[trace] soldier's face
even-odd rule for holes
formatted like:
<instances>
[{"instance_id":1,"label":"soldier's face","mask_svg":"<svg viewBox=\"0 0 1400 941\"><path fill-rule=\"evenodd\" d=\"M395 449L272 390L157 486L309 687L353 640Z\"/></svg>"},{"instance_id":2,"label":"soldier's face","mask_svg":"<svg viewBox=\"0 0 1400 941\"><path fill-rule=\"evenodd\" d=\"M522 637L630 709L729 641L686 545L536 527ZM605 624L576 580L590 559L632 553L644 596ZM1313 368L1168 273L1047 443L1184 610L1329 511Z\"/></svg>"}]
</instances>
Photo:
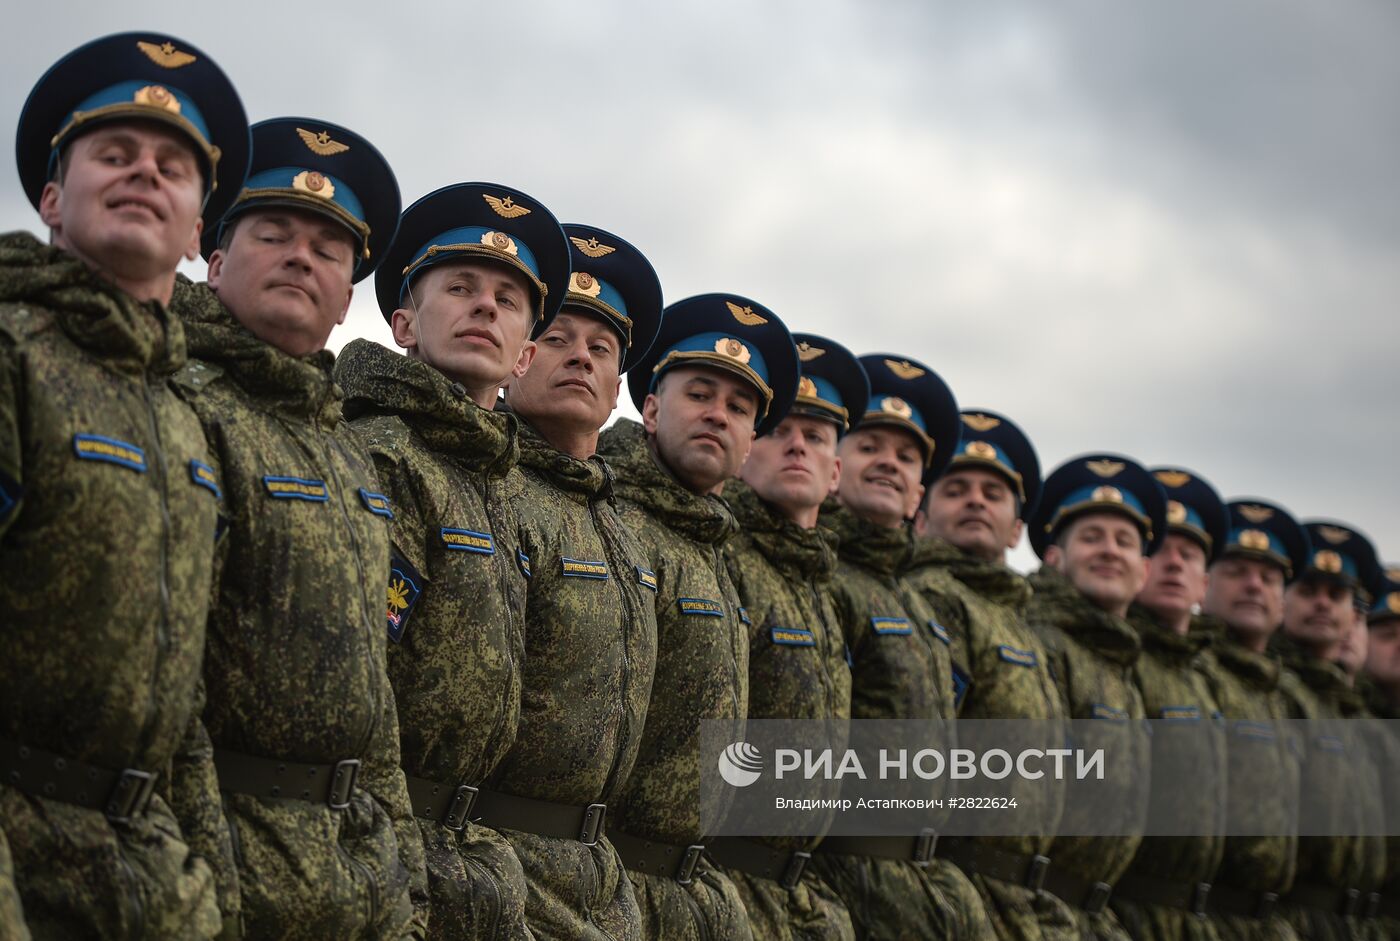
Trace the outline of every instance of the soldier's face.
<instances>
[{"instance_id":1,"label":"soldier's face","mask_svg":"<svg viewBox=\"0 0 1400 941\"><path fill-rule=\"evenodd\" d=\"M1258 641L1271 636L1281 625L1283 614L1284 575L1279 566L1261 559L1227 556L1212 565L1203 608L1205 613L1221 619L1234 631L1249 640Z\"/></svg>"},{"instance_id":2,"label":"soldier's face","mask_svg":"<svg viewBox=\"0 0 1400 941\"><path fill-rule=\"evenodd\" d=\"M1353 617L1350 627L1345 630L1342 645L1336 661L1348 675L1354 678L1360 673L1367 659L1368 653L1368 638L1364 612L1353 610Z\"/></svg>"},{"instance_id":3,"label":"soldier's face","mask_svg":"<svg viewBox=\"0 0 1400 941\"><path fill-rule=\"evenodd\" d=\"M824 500L836 490L841 472L841 461L837 454L837 427L833 422L804 415L789 415L769 434L756 439L739 475L759 496L778 507L788 518L808 527L815 524L816 512Z\"/></svg>"},{"instance_id":4,"label":"soldier's face","mask_svg":"<svg viewBox=\"0 0 1400 941\"><path fill-rule=\"evenodd\" d=\"M506 398L511 407L550 438L552 429L565 429L572 433L593 434L600 430L616 407L620 386L619 372L623 353L621 336L601 318L565 310L558 314L535 340L536 352L528 372L510 383L506 391Z\"/></svg>"},{"instance_id":5,"label":"soldier's face","mask_svg":"<svg viewBox=\"0 0 1400 941\"><path fill-rule=\"evenodd\" d=\"M913 434L897 428L876 425L858 428L842 438L838 451L843 464L838 491L839 500L856 515L877 525L892 528L913 517L923 497L924 490L921 480L925 464L923 451Z\"/></svg>"},{"instance_id":6,"label":"soldier's face","mask_svg":"<svg viewBox=\"0 0 1400 941\"><path fill-rule=\"evenodd\" d=\"M147 121L99 126L68 144L62 180L47 183L40 197L40 216L51 231L53 242L119 282L172 278L180 260L197 257L202 223L203 180L200 165L188 140L176 131Z\"/></svg>"},{"instance_id":7,"label":"soldier's face","mask_svg":"<svg viewBox=\"0 0 1400 941\"><path fill-rule=\"evenodd\" d=\"M1205 600L1208 579L1205 550L1194 540L1176 533L1168 533L1161 547L1153 557L1150 573L1142 590L1136 600L1161 618L1174 619L1190 613Z\"/></svg>"},{"instance_id":8,"label":"soldier's face","mask_svg":"<svg viewBox=\"0 0 1400 941\"><path fill-rule=\"evenodd\" d=\"M747 457L754 440L754 428L760 403L758 393L749 383L722 370L699 367L676 367L666 373L655 391L647 396L642 409L643 426L654 441L659 456L681 484L695 494L717 493L727 480L735 476Z\"/></svg>"},{"instance_id":9,"label":"soldier's face","mask_svg":"<svg viewBox=\"0 0 1400 941\"><path fill-rule=\"evenodd\" d=\"M969 555L992 561L1003 559L1006 551L1016 546L1022 534L1022 522L1018 516L1017 495L1008 479L993 471L970 467L954 469L936 481L916 522L918 532L943 539Z\"/></svg>"},{"instance_id":10,"label":"soldier's face","mask_svg":"<svg viewBox=\"0 0 1400 941\"><path fill-rule=\"evenodd\" d=\"M1379 683L1393 688L1400 687L1400 618L1392 617L1376 623L1369 628L1368 648L1365 670Z\"/></svg>"},{"instance_id":11,"label":"soldier's face","mask_svg":"<svg viewBox=\"0 0 1400 941\"><path fill-rule=\"evenodd\" d=\"M1342 643L1346 631L1350 629L1353 618L1351 589L1331 579L1305 577L1296 581L1285 590L1283 620L1286 634L1306 646L1320 651L1333 650Z\"/></svg>"},{"instance_id":12,"label":"soldier's face","mask_svg":"<svg viewBox=\"0 0 1400 941\"><path fill-rule=\"evenodd\" d=\"M531 290L523 276L508 266L488 262L451 260L431 267L411 282L412 305L394 311L391 323L396 342L414 358L421 359L464 386L477 405L492 409L500 386L525 374L537 349L528 336L536 317Z\"/></svg>"},{"instance_id":13,"label":"soldier's face","mask_svg":"<svg viewBox=\"0 0 1400 941\"><path fill-rule=\"evenodd\" d=\"M344 321L352 295L355 241L347 229L318 214L277 208L269 210L251 210L237 219L227 250L217 250L210 256L208 282L221 301L244 327L264 341L293 356L305 356L323 349L333 328Z\"/></svg>"},{"instance_id":14,"label":"soldier's face","mask_svg":"<svg viewBox=\"0 0 1400 941\"><path fill-rule=\"evenodd\" d=\"M1044 562L1060 571L1082 595L1107 612L1122 616L1145 582L1150 568L1149 560L1142 555L1142 534L1135 523L1116 513L1090 513L1072 521L1057 543L1047 548Z\"/></svg>"}]
</instances>

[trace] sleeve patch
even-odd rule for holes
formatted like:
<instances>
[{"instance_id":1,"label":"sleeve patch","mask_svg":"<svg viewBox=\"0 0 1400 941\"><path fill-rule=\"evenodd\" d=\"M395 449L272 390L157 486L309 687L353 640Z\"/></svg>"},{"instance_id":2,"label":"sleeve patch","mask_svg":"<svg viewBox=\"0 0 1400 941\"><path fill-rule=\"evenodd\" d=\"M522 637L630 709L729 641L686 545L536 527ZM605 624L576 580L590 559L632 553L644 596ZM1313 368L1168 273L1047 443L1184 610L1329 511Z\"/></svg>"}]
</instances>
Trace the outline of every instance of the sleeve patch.
<instances>
[{"instance_id":1,"label":"sleeve patch","mask_svg":"<svg viewBox=\"0 0 1400 941\"><path fill-rule=\"evenodd\" d=\"M954 663L952 670L952 676L955 710L960 710L968 692L971 686L971 680L968 674Z\"/></svg>"},{"instance_id":2,"label":"sleeve patch","mask_svg":"<svg viewBox=\"0 0 1400 941\"><path fill-rule=\"evenodd\" d=\"M745 607L741 606L738 609L738 615L742 623L746 625L751 625L752 622Z\"/></svg>"},{"instance_id":3,"label":"sleeve patch","mask_svg":"<svg viewBox=\"0 0 1400 941\"><path fill-rule=\"evenodd\" d=\"M1198 722L1201 716L1199 707L1190 705L1178 705L1176 706L1164 706L1160 712L1160 719L1171 721Z\"/></svg>"},{"instance_id":4,"label":"sleeve patch","mask_svg":"<svg viewBox=\"0 0 1400 941\"><path fill-rule=\"evenodd\" d=\"M811 630L791 628L774 627L770 628L770 638L774 644L781 645L804 647L814 647L816 642Z\"/></svg>"},{"instance_id":5,"label":"sleeve patch","mask_svg":"<svg viewBox=\"0 0 1400 941\"><path fill-rule=\"evenodd\" d=\"M936 637L945 645L951 646L952 641L947 629L936 621L930 619L929 626Z\"/></svg>"},{"instance_id":6,"label":"sleeve patch","mask_svg":"<svg viewBox=\"0 0 1400 941\"><path fill-rule=\"evenodd\" d=\"M901 617L877 617L870 617L871 628L879 635L908 635L912 634L912 628L908 619Z\"/></svg>"},{"instance_id":7,"label":"sleeve patch","mask_svg":"<svg viewBox=\"0 0 1400 941\"><path fill-rule=\"evenodd\" d=\"M395 518L389 500L385 495L373 492L361 487L358 491L363 504L371 513L391 520Z\"/></svg>"},{"instance_id":8,"label":"sleeve patch","mask_svg":"<svg viewBox=\"0 0 1400 941\"><path fill-rule=\"evenodd\" d=\"M447 528L440 528L440 538L443 545L449 550L462 551L488 555L494 555L495 551L493 536L489 533L484 533L461 529Z\"/></svg>"},{"instance_id":9,"label":"sleeve patch","mask_svg":"<svg viewBox=\"0 0 1400 941\"><path fill-rule=\"evenodd\" d=\"M518 566L522 574L527 580L532 577L531 572L529 556L524 553L521 549L517 548L516 558Z\"/></svg>"},{"instance_id":10,"label":"sleeve patch","mask_svg":"<svg viewBox=\"0 0 1400 941\"><path fill-rule=\"evenodd\" d=\"M1272 724L1265 722L1237 721L1232 724L1232 730L1237 737L1249 740L1265 742L1272 742L1277 738Z\"/></svg>"},{"instance_id":11,"label":"sleeve patch","mask_svg":"<svg viewBox=\"0 0 1400 941\"><path fill-rule=\"evenodd\" d=\"M112 463L142 473L148 471L144 450L138 446L116 439L98 435L78 433L73 436L73 444L75 455L80 459Z\"/></svg>"},{"instance_id":12,"label":"sleeve patch","mask_svg":"<svg viewBox=\"0 0 1400 941\"><path fill-rule=\"evenodd\" d=\"M1091 716L1094 719L1100 719L1117 722L1126 722L1129 718L1129 714L1125 711L1100 703L1095 703L1092 705Z\"/></svg>"},{"instance_id":13,"label":"sleeve patch","mask_svg":"<svg viewBox=\"0 0 1400 941\"><path fill-rule=\"evenodd\" d=\"M275 476L269 475L262 478L265 489L269 496L275 499L299 500L311 502L328 502L328 490L323 480L309 479L290 476Z\"/></svg>"},{"instance_id":14,"label":"sleeve patch","mask_svg":"<svg viewBox=\"0 0 1400 941\"><path fill-rule=\"evenodd\" d=\"M204 487L214 494L215 498L221 500L222 494L217 482L217 477L212 467L198 460L191 459L189 463L190 476L193 483L198 486Z\"/></svg>"},{"instance_id":15,"label":"sleeve patch","mask_svg":"<svg viewBox=\"0 0 1400 941\"><path fill-rule=\"evenodd\" d=\"M605 561L595 561L579 560L565 557L561 559L562 573L563 577L572 577L605 580L609 579L609 570Z\"/></svg>"},{"instance_id":16,"label":"sleeve patch","mask_svg":"<svg viewBox=\"0 0 1400 941\"><path fill-rule=\"evenodd\" d=\"M687 598L679 598L677 602L680 613L687 616L705 616L724 617L724 609L719 602L707 599Z\"/></svg>"},{"instance_id":17,"label":"sleeve patch","mask_svg":"<svg viewBox=\"0 0 1400 941\"><path fill-rule=\"evenodd\" d=\"M23 493L23 488L14 480L0 471L0 520L6 519L13 511Z\"/></svg>"},{"instance_id":18,"label":"sleeve patch","mask_svg":"<svg viewBox=\"0 0 1400 941\"><path fill-rule=\"evenodd\" d=\"M639 566L636 566L637 579L639 584L653 592L658 592L658 583L656 574Z\"/></svg>"},{"instance_id":19,"label":"sleeve patch","mask_svg":"<svg viewBox=\"0 0 1400 941\"><path fill-rule=\"evenodd\" d=\"M387 592L387 615L389 639L395 643L400 643L408 623L409 616L421 593L422 580L414 567L395 552L391 558L391 567Z\"/></svg>"},{"instance_id":20,"label":"sleeve patch","mask_svg":"<svg viewBox=\"0 0 1400 941\"><path fill-rule=\"evenodd\" d=\"M1326 735L1321 735L1314 738L1314 745L1321 751L1337 753L1345 753L1347 750L1345 743L1342 739L1336 736Z\"/></svg>"},{"instance_id":21,"label":"sleeve patch","mask_svg":"<svg viewBox=\"0 0 1400 941\"><path fill-rule=\"evenodd\" d=\"M1037 654L1033 651L1024 651L1008 645L999 645L998 654L1000 660L1016 665L1029 668L1037 666L1039 662Z\"/></svg>"}]
</instances>

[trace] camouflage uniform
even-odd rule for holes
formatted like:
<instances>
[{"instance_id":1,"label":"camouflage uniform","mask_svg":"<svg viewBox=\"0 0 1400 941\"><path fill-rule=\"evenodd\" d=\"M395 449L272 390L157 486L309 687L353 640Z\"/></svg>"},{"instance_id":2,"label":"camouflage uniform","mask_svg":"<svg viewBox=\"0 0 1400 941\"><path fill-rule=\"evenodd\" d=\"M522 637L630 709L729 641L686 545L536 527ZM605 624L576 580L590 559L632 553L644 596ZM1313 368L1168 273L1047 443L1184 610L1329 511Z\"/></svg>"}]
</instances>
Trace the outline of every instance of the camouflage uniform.
<instances>
[{"instance_id":1,"label":"camouflage uniform","mask_svg":"<svg viewBox=\"0 0 1400 941\"><path fill-rule=\"evenodd\" d=\"M1372 753L1378 757L1382 781L1392 782L1381 795L1384 801L1395 793L1395 782L1400 781L1400 723L1393 721L1400 717L1400 711L1364 673L1357 681L1356 692L1361 700L1361 716L1378 721L1372 731L1380 740L1371 740ZM1381 909L1371 935L1378 940L1400 937L1400 834L1394 820L1400 808L1384 802L1383 811L1387 819L1386 862L1384 877L1380 883Z\"/></svg>"},{"instance_id":2,"label":"camouflage uniform","mask_svg":"<svg viewBox=\"0 0 1400 941\"><path fill-rule=\"evenodd\" d=\"M840 560L833 585L833 596L852 659L852 719L952 720L954 716L953 673L949 646L952 640L906 575L913 556L913 536L907 527L884 528L859 519L830 500L823 506L821 522L838 535ZM978 891L954 864L937 858L924 865L906 860L822 852L813 863L847 904L859 938L926 937L978 939L991 937L992 929ZM935 829L941 821L931 817L927 825Z\"/></svg>"},{"instance_id":3,"label":"camouflage uniform","mask_svg":"<svg viewBox=\"0 0 1400 941\"><path fill-rule=\"evenodd\" d=\"M609 805L610 833L683 847L704 842L700 827L700 722L705 719L733 721L740 733L748 706L747 633L740 619L739 602L720 555L724 542L735 532L735 521L721 499L689 493L653 457L642 426L628 420L620 420L600 435L599 452L615 471L622 521L641 541L656 585L657 655L655 679L638 758L615 806ZM674 878L630 868L631 857L624 851L648 938L683 941L694 939L744 939L752 936L746 913L734 884L718 869L702 864L689 884L683 886Z\"/></svg>"},{"instance_id":4,"label":"camouflage uniform","mask_svg":"<svg viewBox=\"0 0 1400 941\"><path fill-rule=\"evenodd\" d=\"M1120 721L1145 719L1144 703L1133 682L1133 670L1142 649L1136 633L1126 621L1105 612L1079 593L1059 571L1044 565L1029 579L1035 593L1027 609L1027 621L1042 639L1067 717L1073 720L1107 720L1105 735ZM1141 836L1091 836L1057 835L1049 854L1053 861L1047 885L1071 905L1084 938L1121 938L1128 937L1110 909L1095 913L1084 909L1089 884L1100 882L1112 885L1127 869L1141 841ZM1116 750L1126 764L1107 768L1104 779L1124 783L1116 824L1121 833L1141 832L1147 817L1147 785L1150 774L1150 753L1144 736L1135 740L1135 748ZM1062 835L1082 831L1090 818L1102 822L1103 807L1077 806L1069 800L1062 818ZM1072 890L1059 883L1067 876L1080 883Z\"/></svg>"},{"instance_id":5,"label":"camouflage uniform","mask_svg":"<svg viewBox=\"0 0 1400 941\"><path fill-rule=\"evenodd\" d=\"M24 923L22 908L13 879L13 867L8 844L2 831L0 833L0 941L29 941L30 935Z\"/></svg>"},{"instance_id":6,"label":"camouflage uniform","mask_svg":"<svg viewBox=\"0 0 1400 941\"><path fill-rule=\"evenodd\" d=\"M958 715L967 719L1022 719L1050 722L1064 718L1061 702L1049 673L1043 644L1025 624L1025 611L1033 593L1026 579L1002 563L975 559L936 537L916 541L909 578L953 638L952 652L954 671L966 683ZM1072 911L1054 895L1013 881L973 872L970 877L982 896L996 937L1005 941L1068 941L1078 935ZM999 783L1016 789L1007 792L1023 807L1039 806L1034 818L1048 822L1042 836L987 836L965 839L945 837L940 842L940 852L1000 851L1024 859L1047 854L1062 808L1064 790L1049 778L1030 783L1015 776Z\"/></svg>"},{"instance_id":7,"label":"camouflage uniform","mask_svg":"<svg viewBox=\"0 0 1400 941\"><path fill-rule=\"evenodd\" d=\"M801 529L764 501L746 483L730 480L724 493L740 527L740 534L725 544L725 563L746 610L749 628L749 719L838 720L831 725L834 749L844 741L843 725L850 718L851 677L844 651L844 640L828 591L836 563L835 536L822 528ZM756 937L771 939L854 939L849 912L816 872L805 869L796 886L789 890L778 879L764 878L728 866L727 871L744 900ZM813 850L821 837L771 837L752 841L783 853ZM741 853L749 841L740 841Z\"/></svg>"},{"instance_id":8,"label":"camouflage uniform","mask_svg":"<svg viewBox=\"0 0 1400 941\"><path fill-rule=\"evenodd\" d=\"M628 776L640 745L656 661L656 627L652 592L641 584L638 569L647 561L633 535L625 529L614 504L612 475L600 459L581 460L559 452L522 420L519 439L525 485L516 502L528 580L521 713L515 745L502 761L492 785L512 795L575 806L611 802ZM632 887L619 857L605 838L592 846L572 840L506 829L530 884L525 917L536 937L640 939L641 922Z\"/></svg>"},{"instance_id":9,"label":"camouflage uniform","mask_svg":"<svg viewBox=\"0 0 1400 941\"><path fill-rule=\"evenodd\" d=\"M428 812L424 792L453 793L459 785L482 786L515 741L520 709L525 579L519 562L512 502L524 482L515 466L518 455L515 417L478 408L462 386L423 362L412 360L369 341L356 340L342 349L335 377L345 391L347 418L370 450L394 513L391 525L393 551L389 606L389 673L399 707L402 754L425 851L431 898L430 933L439 938L529 938L524 921L526 886L521 865L507 840L493 830L467 821L459 832L445 825L442 812Z\"/></svg>"},{"instance_id":10,"label":"camouflage uniform","mask_svg":"<svg viewBox=\"0 0 1400 941\"><path fill-rule=\"evenodd\" d=\"M1233 826L1275 835L1228 836L1210 899L1211 919L1223 941L1293 941L1297 936L1290 924L1276 912L1262 918L1241 913L1255 908L1255 901L1264 893L1285 893L1293 884L1297 859L1296 812L1299 783L1299 755L1290 738L1272 725L1289 719L1288 703L1279 689L1281 667L1277 657L1248 650L1231 637L1223 621L1208 616L1195 619L1193 631L1211 636L1214 642L1202 652L1202 668L1227 729L1227 819ZM1227 894L1240 900L1241 911L1222 912L1220 906Z\"/></svg>"},{"instance_id":11,"label":"camouflage uniform","mask_svg":"<svg viewBox=\"0 0 1400 941\"><path fill-rule=\"evenodd\" d=\"M19 787L0 783L0 820L14 857L15 882L35 937L194 938L220 933L219 901L236 917L237 888L204 728L199 721L201 669L218 507L216 492L191 474L210 460L199 423L166 383L185 360L185 331L161 305L138 303L72 256L21 232L0 237L0 617L7 641L0 662L0 745L36 748L116 773L129 768L156 774L155 793L143 814L138 800L128 822L109 821L100 808L104 794L90 794L87 805L32 796ZM48 757L28 780L38 787L54 761ZM11 780L11 754L4 755L7 782Z\"/></svg>"},{"instance_id":12,"label":"camouflage uniform","mask_svg":"<svg viewBox=\"0 0 1400 941\"><path fill-rule=\"evenodd\" d=\"M1176 768L1173 780L1180 782L1182 769L1192 768L1192 788L1169 792L1160 786L1151 788L1149 813L1152 820L1170 821L1174 827L1192 826L1192 836L1146 836L1110 901L1123 926L1134 939L1219 941L1213 923L1195 913L1197 885L1212 882L1224 853L1223 824L1227 798L1225 738L1217 734L1202 735L1202 729L1214 730L1221 713L1200 666L1204 650L1212 643L1212 635L1196 629L1183 636L1159 625L1148 610L1134 604L1128 620L1137 631L1144 647L1133 671L1148 719L1156 721L1152 742L1153 768ZM1177 894L1179 901L1167 904L1163 897Z\"/></svg>"},{"instance_id":13,"label":"camouflage uniform","mask_svg":"<svg viewBox=\"0 0 1400 941\"><path fill-rule=\"evenodd\" d=\"M386 674L379 583L388 571L388 519L372 502L378 486L369 458L342 424L339 395L331 380L329 351L295 359L254 336L234 320L208 287L180 279L171 305L185 323L192 360L173 380L200 417L222 485L228 532L222 542L216 599L210 611L205 673L209 695L205 712L238 863L246 931L255 938L402 937L425 931L427 911L422 857L399 764L395 704ZM248 779L249 768L290 762L329 767L347 758L362 762L346 808L337 809L327 800L301 798L290 780L269 787Z\"/></svg>"}]
</instances>

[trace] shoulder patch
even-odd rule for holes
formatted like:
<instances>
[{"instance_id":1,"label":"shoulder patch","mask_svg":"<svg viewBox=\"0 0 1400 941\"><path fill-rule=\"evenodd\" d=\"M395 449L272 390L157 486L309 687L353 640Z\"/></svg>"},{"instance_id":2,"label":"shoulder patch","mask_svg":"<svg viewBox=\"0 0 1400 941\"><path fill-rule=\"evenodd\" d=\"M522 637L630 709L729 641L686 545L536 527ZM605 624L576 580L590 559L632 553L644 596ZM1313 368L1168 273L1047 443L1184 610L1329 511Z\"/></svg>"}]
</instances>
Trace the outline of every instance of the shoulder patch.
<instances>
[{"instance_id":1,"label":"shoulder patch","mask_svg":"<svg viewBox=\"0 0 1400 941\"><path fill-rule=\"evenodd\" d=\"M658 583L656 574L639 566L635 566L638 583L653 592L658 592Z\"/></svg>"},{"instance_id":2,"label":"shoulder patch","mask_svg":"<svg viewBox=\"0 0 1400 941\"><path fill-rule=\"evenodd\" d=\"M1126 722L1129 718L1129 714L1125 711L1100 703L1095 703L1092 705L1091 716L1094 719L1100 719L1117 722Z\"/></svg>"},{"instance_id":3,"label":"shoulder patch","mask_svg":"<svg viewBox=\"0 0 1400 941\"><path fill-rule=\"evenodd\" d=\"M113 438L94 434L77 433L73 437L74 454L80 459L107 462L142 473L148 471L144 450L136 445Z\"/></svg>"},{"instance_id":4,"label":"shoulder patch","mask_svg":"<svg viewBox=\"0 0 1400 941\"><path fill-rule=\"evenodd\" d=\"M955 712L960 710L968 692L971 686L971 677L955 663L952 668L952 676Z\"/></svg>"},{"instance_id":5,"label":"shoulder patch","mask_svg":"<svg viewBox=\"0 0 1400 941\"><path fill-rule=\"evenodd\" d=\"M527 580L531 578L530 558L521 549L517 548L516 559L519 568L522 574Z\"/></svg>"},{"instance_id":6,"label":"shoulder patch","mask_svg":"<svg viewBox=\"0 0 1400 941\"><path fill-rule=\"evenodd\" d=\"M1175 706L1165 706L1161 709L1159 718L1163 720L1174 721L1197 722L1201 717L1199 707L1191 705L1179 705Z\"/></svg>"},{"instance_id":7,"label":"shoulder patch","mask_svg":"<svg viewBox=\"0 0 1400 941\"><path fill-rule=\"evenodd\" d=\"M1321 735L1316 736L1313 743L1318 750L1327 752L1338 753L1345 753L1347 750L1345 742L1340 737L1329 735Z\"/></svg>"},{"instance_id":8,"label":"shoulder patch","mask_svg":"<svg viewBox=\"0 0 1400 941\"><path fill-rule=\"evenodd\" d=\"M946 628L934 620L929 620L928 624L934 635L945 645L951 646L952 640Z\"/></svg>"},{"instance_id":9,"label":"shoulder patch","mask_svg":"<svg viewBox=\"0 0 1400 941\"><path fill-rule=\"evenodd\" d=\"M775 626L770 629L770 639L774 644L791 646L810 647L815 647L815 638L810 630L795 628L784 628Z\"/></svg>"},{"instance_id":10,"label":"shoulder patch","mask_svg":"<svg viewBox=\"0 0 1400 941\"><path fill-rule=\"evenodd\" d=\"M211 466L196 459L192 459L188 462L191 479L194 484L205 488L212 492L216 499L222 499L222 494L217 482L217 477Z\"/></svg>"},{"instance_id":11,"label":"shoulder patch","mask_svg":"<svg viewBox=\"0 0 1400 941\"><path fill-rule=\"evenodd\" d=\"M384 495L370 491L361 486L358 490L360 498L363 504L371 513L391 520L395 518L388 498Z\"/></svg>"},{"instance_id":12,"label":"shoulder patch","mask_svg":"<svg viewBox=\"0 0 1400 941\"><path fill-rule=\"evenodd\" d=\"M269 496L275 499L286 499L313 502L326 502L328 498L328 490L324 481L287 476L269 476L262 477L264 486Z\"/></svg>"},{"instance_id":13,"label":"shoulder patch","mask_svg":"<svg viewBox=\"0 0 1400 941\"><path fill-rule=\"evenodd\" d=\"M1028 668L1037 666L1039 661L1035 651L1026 651L1007 645L999 645L998 650L998 656L1000 660L1019 666Z\"/></svg>"},{"instance_id":14,"label":"shoulder patch","mask_svg":"<svg viewBox=\"0 0 1400 941\"><path fill-rule=\"evenodd\" d=\"M223 369L219 365L199 360L191 360L171 377L171 382L177 386L198 393L223 374Z\"/></svg>"},{"instance_id":15,"label":"shoulder patch","mask_svg":"<svg viewBox=\"0 0 1400 941\"><path fill-rule=\"evenodd\" d=\"M741 606L738 609L738 615L741 622L746 625L751 625L752 622L745 607Z\"/></svg>"},{"instance_id":16,"label":"shoulder patch","mask_svg":"<svg viewBox=\"0 0 1400 941\"><path fill-rule=\"evenodd\" d=\"M580 560L561 557L562 576L567 577L585 578L600 580L606 580L610 577L608 567L605 561L596 561Z\"/></svg>"},{"instance_id":17,"label":"shoulder patch","mask_svg":"<svg viewBox=\"0 0 1400 941\"><path fill-rule=\"evenodd\" d=\"M389 639L395 643L400 643L408 623L409 616L421 593L422 581L415 568L395 552L391 556L391 567L387 592L387 615Z\"/></svg>"},{"instance_id":18,"label":"shoulder patch","mask_svg":"<svg viewBox=\"0 0 1400 941\"><path fill-rule=\"evenodd\" d=\"M1237 737L1249 740L1273 742L1276 738L1275 730L1272 724L1265 722L1241 721L1234 721L1230 728Z\"/></svg>"},{"instance_id":19,"label":"shoulder patch","mask_svg":"<svg viewBox=\"0 0 1400 941\"><path fill-rule=\"evenodd\" d=\"M440 528L440 540L448 550L463 551L494 556L495 550L492 534L477 532L464 529L447 528Z\"/></svg>"},{"instance_id":20,"label":"shoulder patch","mask_svg":"<svg viewBox=\"0 0 1400 941\"><path fill-rule=\"evenodd\" d=\"M677 602L680 614L690 616L705 616L724 617L724 609L719 602L707 599L689 598L679 598Z\"/></svg>"},{"instance_id":21,"label":"shoulder patch","mask_svg":"<svg viewBox=\"0 0 1400 941\"><path fill-rule=\"evenodd\" d=\"M908 619L901 617L886 617L872 616L870 620L871 626L875 633L881 635L908 635L912 634L912 628Z\"/></svg>"},{"instance_id":22,"label":"shoulder patch","mask_svg":"<svg viewBox=\"0 0 1400 941\"><path fill-rule=\"evenodd\" d=\"M23 493L23 487L16 481L0 470L0 521L6 519L16 507Z\"/></svg>"}]
</instances>

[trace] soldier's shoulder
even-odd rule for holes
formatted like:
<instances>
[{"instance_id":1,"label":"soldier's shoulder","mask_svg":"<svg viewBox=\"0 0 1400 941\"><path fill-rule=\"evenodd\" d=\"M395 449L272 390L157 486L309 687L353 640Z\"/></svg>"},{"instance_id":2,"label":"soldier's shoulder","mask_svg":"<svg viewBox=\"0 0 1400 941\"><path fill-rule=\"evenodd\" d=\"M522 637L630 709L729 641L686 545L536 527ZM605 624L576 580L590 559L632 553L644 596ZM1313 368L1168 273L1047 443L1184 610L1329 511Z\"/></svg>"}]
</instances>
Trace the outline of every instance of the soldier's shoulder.
<instances>
[{"instance_id":1,"label":"soldier's shoulder","mask_svg":"<svg viewBox=\"0 0 1400 941\"><path fill-rule=\"evenodd\" d=\"M345 423L351 433L373 456L385 458L397 463L403 461L414 449L412 432L408 425L398 415L373 413L357 417Z\"/></svg>"},{"instance_id":2,"label":"soldier's shoulder","mask_svg":"<svg viewBox=\"0 0 1400 941\"><path fill-rule=\"evenodd\" d=\"M54 331L59 327L55 313L45 307L26 302L0 301L0 341L11 348L21 348L41 337Z\"/></svg>"},{"instance_id":3,"label":"soldier's shoulder","mask_svg":"<svg viewBox=\"0 0 1400 941\"><path fill-rule=\"evenodd\" d=\"M222 366L199 359L191 359L170 378L171 383L183 397L188 399L206 394L225 374Z\"/></svg>"}]
</instances>

